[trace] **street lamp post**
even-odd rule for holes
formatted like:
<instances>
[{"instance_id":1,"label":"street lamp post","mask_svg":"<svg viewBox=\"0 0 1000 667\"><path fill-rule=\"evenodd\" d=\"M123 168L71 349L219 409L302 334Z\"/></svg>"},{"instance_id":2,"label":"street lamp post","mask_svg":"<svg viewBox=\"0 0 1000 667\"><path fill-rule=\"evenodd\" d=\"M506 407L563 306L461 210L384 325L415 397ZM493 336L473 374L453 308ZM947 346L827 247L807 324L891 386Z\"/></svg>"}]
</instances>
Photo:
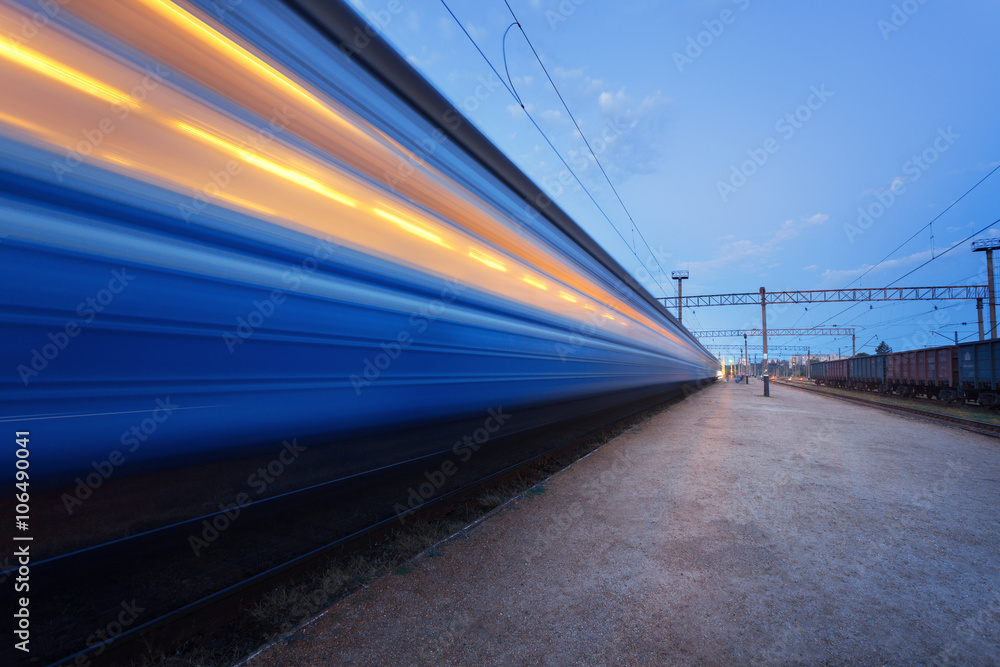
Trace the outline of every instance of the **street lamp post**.
<instances>
[{"instance_id":1,"label":"street lamp post","mask_svg":"<svg viewBox=\"0 0 1000 667\"><path fill-rule=\"evenodd\" d=\"M762 311L762 374L764 386L763 396L769 397L768 355L767 338L766 311L766 291L764 287L760 287L760 299Z\"/></svg>"},{"instance_id":2,"label":"street lamp post","mask_svg":"<svg viewBox=\"0 0 1000 667\"><path fill-rule=\"evenodd\" d=\"M744 340L745 344L744 357L746 360L746 371L745 380L749 385L750 372L748 352L747 335L748 334L744 333Z\"/></svg>"},{"instance_id":3,"label":"street lamp post","mask_svg":"<svg viewBox=\"0 0 1000 667\"><path fill-rule=\"evenodd\" d=\"M683 307L682 296L682 280L689 278L689 272L685 270L683 271L672 271L671 274L672 279L676 279L678 284L678 322L682 324L682 311Z\"/></svg>"}]
</instances>

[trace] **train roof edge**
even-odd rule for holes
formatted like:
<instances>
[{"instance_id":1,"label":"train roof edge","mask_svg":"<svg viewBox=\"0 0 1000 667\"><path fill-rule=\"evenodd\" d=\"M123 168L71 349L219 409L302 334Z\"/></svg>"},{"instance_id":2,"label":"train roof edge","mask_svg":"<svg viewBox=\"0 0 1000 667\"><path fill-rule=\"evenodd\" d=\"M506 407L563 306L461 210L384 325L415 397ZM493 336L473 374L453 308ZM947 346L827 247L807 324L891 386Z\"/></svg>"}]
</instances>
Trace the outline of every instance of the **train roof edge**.
<instances>
[{"instance_id":1,"label":"train roof edge","mask_svg":"<svg viewBox=\"0 0 1000 667\"><path fill-rule=\"evenodd\" d=\"M553 201L409 63L362 17L342 0L283 0L311 24L332 39L347 53L439 129L446 136L588 253L670 322L679 328L709 356L715 358L671 313ZM354 45L354 40L359 35L368 40L364 46ZM465 122L457 124L444 121L457 116ZM549 202L544 208L538 205L539 197Z\"/></svg>"}]
</instances>

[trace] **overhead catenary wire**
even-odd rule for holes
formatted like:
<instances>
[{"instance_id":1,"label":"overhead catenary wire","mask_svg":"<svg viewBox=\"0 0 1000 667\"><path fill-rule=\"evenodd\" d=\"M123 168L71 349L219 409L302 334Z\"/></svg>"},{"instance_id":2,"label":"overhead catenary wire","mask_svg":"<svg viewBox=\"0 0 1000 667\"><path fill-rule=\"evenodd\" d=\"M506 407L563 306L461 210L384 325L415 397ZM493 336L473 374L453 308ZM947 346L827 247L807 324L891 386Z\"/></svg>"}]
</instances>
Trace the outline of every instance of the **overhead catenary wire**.
<instances>
[{"instance_id":1,"label":"overhead catenary wire","mask_svg":"<svg viewBox=\"0 0 1000 667\"><path fill-rule=\"evenodd\" d=\"M1000 219L997 219L971 234L965 238L953 244L948 248L936 256L930 259L904 274L885 286L890 287L933 261L939 259L956 248L961 246L973 238L1000 223ZM845 313L859 305L860 302L851 305L816 325L818 327Z\"/></svg>"},{"instance_id":2,"label":"overhead catenary wire","mask_svg":"<svg viewBox=\"0 0 1000 667\"><path fill-rule=\"evenodd\" d=\"M569 173L640 264L644 266L637 253L634 244L630 245L628 241L564 157L528 110L514 87L506 61L506 53L504 44L504 65L507 79L502 76L449 6L445 0L441 0L442 5L469 40L511 96L516 101L532 124ZM665 271L643 235L637 228L632 217L590 145L565 101L517 19L508 3L507 7L515 21L504 31L504 42L507 34L512 27L517 26L527 42L535 57L577 129L580 135L629 219L633 227L633 233L638 232L639 236L660 272L666 277ZM676 293L676 289L671 282L671 287ZM657 280L656 285L663 285Z\"/></svg>"},{"instance_id":3,"label":"overhead catenary wire","mask_svg":"<svg viewBox=\"0 0 1000 667\"><path fill-rule=\"evenodd\" d=\"M919 229L911 236L875 264L870 267L863 273L848 284L849 287L880 265L904 246L915 238L925 229L931 228L932 260L933 258L933 233L932 224L940 218L991 176L998 170L1000 170L1000 164L999 164L937 215L928 223Z\"/></svg>"},{"instance_id":4,"label":"overhead catenary wire","mask_svg":"<svg viewBox=\"0 0 1000 667\"><path fill-rule=\"evenodd\" d=\"M631 214L600 161L574 115L565 100L538 54L533 44L527 35L510 5L508 0L503 0L539 65L573 123L576 129L615 196L630 222L633 234L638 234L644 245L662 272L666 275L641 231L636 224ZM633 254L635 254L634 243L633 239Z\"/></svg>"}]
</instances>

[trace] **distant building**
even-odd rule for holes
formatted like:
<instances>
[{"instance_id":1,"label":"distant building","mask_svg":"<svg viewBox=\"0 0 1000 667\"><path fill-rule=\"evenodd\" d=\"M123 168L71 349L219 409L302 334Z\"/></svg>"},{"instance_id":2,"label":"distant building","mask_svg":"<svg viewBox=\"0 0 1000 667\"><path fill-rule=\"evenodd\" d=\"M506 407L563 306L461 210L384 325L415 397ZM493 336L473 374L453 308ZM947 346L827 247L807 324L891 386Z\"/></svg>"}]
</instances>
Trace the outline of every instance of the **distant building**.
<instances>
[{"instance_id":1,"label":"distant building","mask_svg":"<svg viewBox=\"0 0 1000 667\"><path fill-rule=\"evenodd\" d=\"M809 363L810 360L815 361L828 361L841 359L847 357L843 355L831 354L822 355L820 354L814 354L810 355L792 355L790 358L790 362L794 365L803 365Z\"/></svg>"}]
</instances>

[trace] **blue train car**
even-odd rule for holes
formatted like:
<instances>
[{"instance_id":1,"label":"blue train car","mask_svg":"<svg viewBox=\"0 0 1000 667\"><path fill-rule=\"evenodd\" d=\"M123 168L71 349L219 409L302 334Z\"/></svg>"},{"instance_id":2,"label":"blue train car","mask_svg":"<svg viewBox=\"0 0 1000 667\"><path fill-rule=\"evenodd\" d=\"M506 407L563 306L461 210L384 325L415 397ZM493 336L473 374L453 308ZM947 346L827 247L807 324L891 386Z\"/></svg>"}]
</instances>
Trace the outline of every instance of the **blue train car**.
<instances>
[{"instance_id":1,"label":"blue train car","mask_svg":"<svg viewBox=\"0 0 1000 667\"><path fill-rule=\"evenodd\" d=\"M849 362L850 366L850 387L854 389L880 392L885 394L886 388L886 371L887 355L871 355L852 357Z\"/></svg>"},{"instance_id":2,"label":"blue train car","mask_svg":"<svg viewBox=\"0 0 1000 667\"><path fill-rule=\"evenodd\" d=\"M958 366L959 388L967 400L977 401L982 405L990 407L1000 406L1000 341L990 340L959 344L958 349Z\"/></svg>"}]
</instances>

